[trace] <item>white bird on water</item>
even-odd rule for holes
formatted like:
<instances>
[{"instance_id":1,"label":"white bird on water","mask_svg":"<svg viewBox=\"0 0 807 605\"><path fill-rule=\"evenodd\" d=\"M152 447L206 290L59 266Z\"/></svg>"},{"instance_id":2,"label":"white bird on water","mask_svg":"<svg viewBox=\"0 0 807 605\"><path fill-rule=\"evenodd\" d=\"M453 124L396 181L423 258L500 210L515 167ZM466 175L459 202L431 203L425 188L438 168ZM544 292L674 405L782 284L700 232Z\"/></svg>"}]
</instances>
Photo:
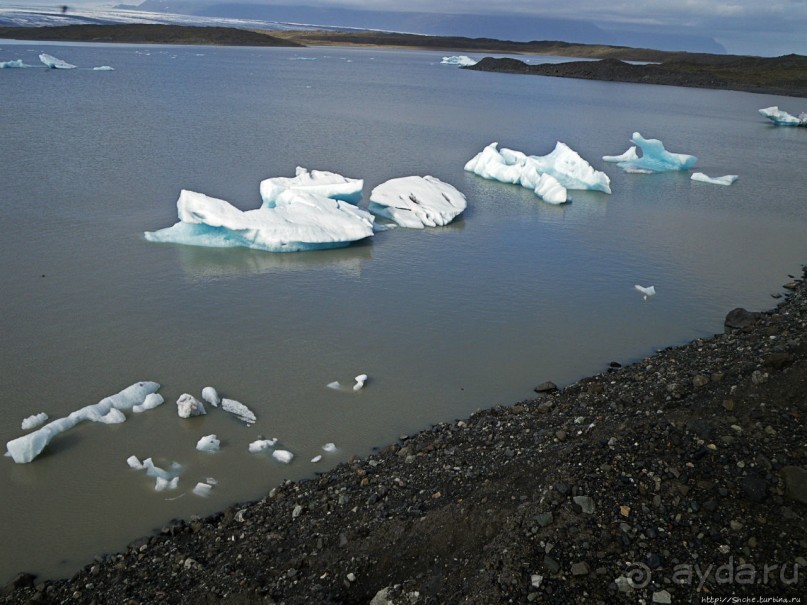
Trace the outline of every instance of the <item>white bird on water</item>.
<instances>
[{"instance_id":1,"label":"white bird on water","mask_svg":"<svg viewBox=\"0 0 807 605\"><path fill-rule=\"evenodd\" d=\"M650 297L654 296L656 293L654 286L645 287L640 285L635 285L634 288L643 294L643 299L646 300Z\"/></svg>"}]
</instances>

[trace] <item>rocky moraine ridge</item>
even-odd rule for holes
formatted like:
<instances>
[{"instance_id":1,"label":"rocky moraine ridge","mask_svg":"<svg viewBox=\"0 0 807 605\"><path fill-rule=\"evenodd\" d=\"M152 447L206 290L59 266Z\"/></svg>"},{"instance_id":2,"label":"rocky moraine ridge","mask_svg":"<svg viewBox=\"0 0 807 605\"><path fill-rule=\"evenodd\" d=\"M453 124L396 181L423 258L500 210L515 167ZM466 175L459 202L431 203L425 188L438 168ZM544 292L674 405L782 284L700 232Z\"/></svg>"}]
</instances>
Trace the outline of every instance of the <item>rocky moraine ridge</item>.
<instances>
[{"instance_id":1,"label":"rocky moraine ridge","mask_svg":"<svg viewBox=\"0 0 807 605\"><path fill-rule=\"evenodd\" d=\"M521 603L577 604L718 602L717 597L755 598L757 602L803 602L807 573L807 441L807 289L803 276L786 283L784 300L772 311L730 311L725 333L664 350L624 368L613 362L604 372L562 389L544 383L535 399L480 412L465 420L436 426L311 479L279 485L260 501L237 505L210 517L177 521L131 544L125 552L99 557L69 579L43 582L23 573L7 586L0 603L191 604L347 604L398 605Z\"/></svg>"}]
</instances>

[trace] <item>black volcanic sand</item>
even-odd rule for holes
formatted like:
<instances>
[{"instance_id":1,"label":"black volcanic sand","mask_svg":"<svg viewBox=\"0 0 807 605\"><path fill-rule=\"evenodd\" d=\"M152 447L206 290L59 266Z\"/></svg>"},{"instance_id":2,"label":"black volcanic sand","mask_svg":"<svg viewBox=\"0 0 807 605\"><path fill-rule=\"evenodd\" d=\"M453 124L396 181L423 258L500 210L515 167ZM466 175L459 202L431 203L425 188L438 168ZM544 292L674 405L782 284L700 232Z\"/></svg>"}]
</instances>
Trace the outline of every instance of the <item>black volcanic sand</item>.
<instances>
[{"instance_id":1,"label":"black volcanic sand","mask_svg":"<svg viewBox=\"0 0 807 605\"><path fill-rule=\"evenodd\" d=\"M760 603L762 598L803 598L807 573L807 430L807 286L802 275L784 285L786 295L778 307L761 313L735 309L727 315L725 333L664 350L624 368L614 362L604 372L559 390L550 383L539 385L536 399L480 412L465 420L436 426L309 480L284 483L260 501L233 506L217 515L176 522L132 543L126 552L99 557L69 579L43 582L23 573L8 585L0 603L193 604L354 604L391 605L526 603L706 603L706 597L757 598Z\"/></svg>"}]
</instances>

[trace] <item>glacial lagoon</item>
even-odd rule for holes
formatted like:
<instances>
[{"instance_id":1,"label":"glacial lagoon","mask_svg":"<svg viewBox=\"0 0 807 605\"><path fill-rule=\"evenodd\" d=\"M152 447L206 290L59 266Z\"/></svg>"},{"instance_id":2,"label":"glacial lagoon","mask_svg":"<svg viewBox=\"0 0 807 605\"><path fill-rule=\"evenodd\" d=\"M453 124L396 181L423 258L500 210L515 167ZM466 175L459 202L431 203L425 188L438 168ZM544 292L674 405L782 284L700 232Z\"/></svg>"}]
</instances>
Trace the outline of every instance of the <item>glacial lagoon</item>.
<instances>
[{"instance_id":1,"label":"glacial lagoon","mask_svg":"<svg viewBox=\"0 0 807 605\"><path fill-rule=\"evenodd\" d=\"M432 424L466 417L478 409L530 398L534 386L548 379L562 385L605 369L611 360L629 364L661 348L722 331L723 317L732 308L766 309L807 257L804 156L807 130L776 127L757 110L773 106L804 110L801 98L473 72L442 64L440 52L327 49L275 49L20 43L1 41L0 60L36 65L42 52L74 65L75 69L18 68L0 71L4 113L0 127L1 241L0 435L4 444L23 435L22 420L41 411L56 420L142 381L158 382L166 403L115 424L84 422L53 439L34 461L22 465L4 457L0 470L4 543L0 555L0 583L23 569L47 577L67 576L96 555L116 550L177 518L204 515L262 495L283 480L303 478ZM468 208L448 227L388 230L344 249L283 254L151 243L142 234L174 224L180 190L199 191L245 210L260 205L259 183L268 177L293 176L298 165L364 180L363 208L373 188L393 178L430 174L465 194ZM547 155L561 141L610 177L611 192L569 191L571 203L550 206L526 188L483 179L462 169L473 156L493 142L532 155ZM698 156L693 170L649 175L628 173L601 157L624 153L634 132L663 141L668 150ZM210 406L206 416L179 419L175 402L184 392L199 398L207 385L256 413L254 425ZM155 479L126 463L132 456L178 472L177 489L155 490ZM690 180L691 171L739 177L728 187ZM219 451L197 451L199 441L214 434ZM645 300L635 285L654 286L657 294ZM364 373L363 389L353 390L354 378ZM292 459L273 457L272 451L290 452Z\"/></svg>"}]
</instances>

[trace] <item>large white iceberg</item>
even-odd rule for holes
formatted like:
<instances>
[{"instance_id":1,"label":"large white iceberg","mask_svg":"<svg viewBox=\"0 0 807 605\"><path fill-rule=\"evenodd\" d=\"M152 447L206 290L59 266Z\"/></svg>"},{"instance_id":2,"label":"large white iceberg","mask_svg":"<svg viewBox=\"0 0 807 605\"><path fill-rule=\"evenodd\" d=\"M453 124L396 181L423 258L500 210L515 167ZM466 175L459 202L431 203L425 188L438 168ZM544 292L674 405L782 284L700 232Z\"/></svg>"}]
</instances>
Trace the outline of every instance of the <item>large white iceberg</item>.
<instances>
[{"instance_id":1,"label":"large white iceberg","mask_svg":"<svg viewBox=\"0 0 807 605\"><path fill-rule=\"evenodd\" d=\"M292 189L288 189L279 193L271 205L252 210L243 211L222 200L186 190L182 191L177 202L179 222L171 227L144 234L147 240L210 247L244 247L273 252L290 252L341 247L373 235L373 216L350 203Z\"/></svg>"},{"instance_id":2,"label":"large white iceberg","mask_svg":"<svg viewBox=\"0 0 807 605\"><path fill-rule=\"evenodd\" d=\"M75 69L76 66L66 62L51 55L44 53L39 55L39 60L49 68L54 69Z\"/></svg>"},{"instance_id":3,"label":"large white iceberg","mask_svg":"<svg viewBox=\"0 0 807 605\"><path fill-rule=\"evenodd\" d=\"M494 142L489 145L465 164L465 170L486 178L506 183L517 184L532 190L545 201L556 204L567 202L565 189L590 190L611 193L609 177L603 172L596 170L576 152L562 142L557 142L552 152L544 156L528 156L522 152L504 148L497 150L498 143Z\"/></svg>"},{"instance_id":4,"label":"large white iceberg","mask_svg":"<svg viewBox=\"0 0 807 605\"><path fill-rule=\"evenodd\" d=\"M693 167L697 161L697 157L692 155L677 153L672 153L666 150L662 142L657 139L646 139L638 132L634 132L631 141L642 150L642 155L633 159L630 148L623 156L631 157L617 164L627 172L634 173L652 173L670 171L683 171Z\"/></svg>"},{"instance_id":5,"label":"large white iceberg","mask_svg":"<svg viewBox=\"0 0 807 605\"><path fill-rule=\"evenodd\" d=\"M797 117L779 109L778 106L772 106L767 108L759 109L759 113L769 119L775 124L781 126L807 126L807 113L802 113Z\"/></svg>"},{"instance_id":6,"label":"large white iceberg","mask_svg":"<svg viewBox=\"0 0 807 605\"><path fill-rule=\"evenodd\" d=\"M691 180L713 184L728 186L734 183L737 179L739 175L726 175L718 177L710 177L703 173L699 172L696 172L691 175Z\"/></svg>"},{"instance_id":7,"label":"large white iceberg","mask_svg":"<svg viewBox=\"0 0 807 605\"><path fill-rule=\"evenodd\" d=\"M274 207L280 194L288 190L292 190L355 203L360 200L363 186L363 180L345 177L336 173L326 171L310 170L297 166L296 171L296 176L292 178L286 177L275 177L263 180L260 184L260 193L264 207Z\"/></svg>"},{"instance_id":8,"label":"large white iceberg","mask_svg":"<svg viewBox=\"0 0 807 605\"><path fill-rule=\"evenodd\" d=\"M390 219L402 227L415 228L433 227L446 225L467 208L466 197L454 187L432 176L409 176L390 180L374 188L371 194L368 210L377 215Z\"/></svg>"},{"instance_id":9,"label":"large white iceberg","mask_svg":"<svg viewBox=\"0 0 807 605\"><path fill-rule=\"evenodd\" d=\"M477 61L467 56L462 55L460 56L446 56L441 59L441 64L457 65L462 66L470 66L475 65Z\"/></svg>"},{"instance_id":10,"label":"large white iceberg","mask_svg":"<svg viewBox=\"0 0 807 605\"><path fill-rule=\"evenodd\" d=\"M66 417L56 419L33 432L8 442L7 447L8 455L17 463L28 463L37 457L54 437L86 420L105 423L114 422L120 422L123 417L122 411L131 409L136 405L141 404L149 394L156 392L160 385L154 382L145 381L136 383L114 395L105 398L98 403L86 406L73 412Z\"/></svg>"}]
</instances>

